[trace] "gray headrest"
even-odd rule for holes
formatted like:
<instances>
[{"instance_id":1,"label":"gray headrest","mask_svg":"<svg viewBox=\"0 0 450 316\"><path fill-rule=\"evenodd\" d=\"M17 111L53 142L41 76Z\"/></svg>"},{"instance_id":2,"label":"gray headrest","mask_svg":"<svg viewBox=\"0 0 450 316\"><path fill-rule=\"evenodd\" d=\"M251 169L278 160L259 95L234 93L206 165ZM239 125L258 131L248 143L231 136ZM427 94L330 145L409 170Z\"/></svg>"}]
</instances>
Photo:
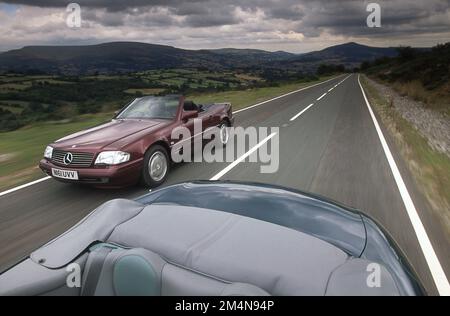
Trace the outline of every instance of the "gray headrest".
<instances>
[{"instance_id":1,"label":"gray headrest","mask_svg":"<svg viewBox=\"0 0 450 316\"><path fill-rule=\"evenodd\" d=\"M153 252L140 248L127 250L119 248L111 251L101 262L102 266L101 270L92 274L92 269L96 265L95 260L99 260L100 247L91 252L84 272L85 278L83 284L87 285L91 282L90 278L96 279L92 294L97 295L142 296L173 295L182 296L215 295L232 296L265 296L269 294L265 291L251 284L229 282L169 263Z\"/></svg>"}]
</instances>

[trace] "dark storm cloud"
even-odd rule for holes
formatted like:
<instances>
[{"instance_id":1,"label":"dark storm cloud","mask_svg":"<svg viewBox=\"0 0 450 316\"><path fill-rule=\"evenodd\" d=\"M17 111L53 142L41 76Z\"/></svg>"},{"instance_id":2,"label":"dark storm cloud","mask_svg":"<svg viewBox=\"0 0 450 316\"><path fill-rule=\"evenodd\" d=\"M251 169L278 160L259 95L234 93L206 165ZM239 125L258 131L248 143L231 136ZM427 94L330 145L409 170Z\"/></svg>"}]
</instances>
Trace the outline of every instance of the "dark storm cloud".
<instances>
[{"instance_id":1,"label":"dark storm cloud","mask_svg":"<svg viewBox=\"0 0 450 316\"><path fill-rule=\"evenodd\" d=\"M107 9L111 11L116 11L123 10L128 8L137 7L160 6L176 6L180 5L184 3L192 3L201 2L204 0L134 0L78 0L74 1L56 0L7 0L2 2L13 4L18 4L41 7L65 7L71 2L77 2L80 6L88 8L103 8Z\"/></svg>"},{"instance_id":2,"label":"dark storm cloud","mask_svg":"<svg viewBox=\"0 0 450 316\"><path fill-rule=\"evenodd\" d=\"M110 15L86 15L107 26L120 26L127 22L120 15L135 12L136 16L149 11L156 7L167 8L170 15L184 17L185 26L202 27L236 24L243 22L235 13L236 8L252 11L260 10L264 12L267 19L293 21L298 21L296 31L302 32L308 36L319 36L323 30L333 34L352 35L372 34L373 30L368 29L365 24L365 20L368 14L365 9L369 1L349 0L336 1L282 0L157 0L75 0L82 8L103 9L109 12L117 12L118 16ZM430 25L430 31L450 26L448 15L446 21L438 16L449 12L450 0L399 0L389 1L377 1L382 7L382 24L387 27L384 31L406 32L410 33L414 32L427 33L426 27ZM43 7L64 7L70 2L66 0L7 0L6 3ZM162 18L157 25L173 25L176 20L169 18Z\"/></svg>"},{"instance_id":3,"label":"dark storm cloud","mask_svg":"<svg viewBox=\"0 0 450 316\"><path fill-rule=\"evenodd\" d=\"M299 29L303 29L306 35L310 32L316 34L318 30L326 30L331 33L336 35L340 34L349 36L356 35L371 35L375 33L418 34L431 33L436 31L436 23L442 30L446 28L450 30L450 1L446 0L410 1L399 0L395 1L373 1L380 4L381 8L381 19L382 27L374 29L366 27L366 20L368 13L365 6L371 1L331 1L324 3L309 1L305 2L303 9L308 12L298 25ZM448 18L442 19L443 15Z\"/></svg>"},{"instance_id":4,"label":"dark storm cloud","mask_svg":"<svg viewBox=\"0 0 450 316\"><path fill-rule=\"evenodd\" d=\"M214 46L246 46L250 43L268 45L263 47L278 48L279 44L295 45L301 42L317 43L326 38L327 41L362 40L367 42L377 38L376 43L388 44L391 39L406 39L419 38L442 42L447 41L450 36L450 0L325 0L319 1L303 0L107 0L7 0L3 2L15 5L24 5L24 28L36 33L43 29L42 21L30 22L25 19L39 12L64 13L68 3L73 2L81 4L83 25L92 31L88 34L81 32L63 34L65 30L55 28L54 32L41 35L40 39L51 42L51 38L70 38L78 33L82 41L85 37L103 40L128 38L138 40L153 41L177 45L187 43L204 47ZM16 38L28 38L26 33L19 33L21 28L15 22L4 22L0 21L0 26L8 30L0 40L9 47L20 41ZM368 13L365 8L370 1L381 4L381 28L370 28L365 24ZM58 23L54 16L46 21L45 27L51 30L54 24ZM5 14L12 19L12 14L2 10L0 5L0 14ZM202 39L197 41L190 41L190 39ZM422 45L416 41L413 45ZM7 33L14 34L8 37Z\"/></svg>"}]
</instances>

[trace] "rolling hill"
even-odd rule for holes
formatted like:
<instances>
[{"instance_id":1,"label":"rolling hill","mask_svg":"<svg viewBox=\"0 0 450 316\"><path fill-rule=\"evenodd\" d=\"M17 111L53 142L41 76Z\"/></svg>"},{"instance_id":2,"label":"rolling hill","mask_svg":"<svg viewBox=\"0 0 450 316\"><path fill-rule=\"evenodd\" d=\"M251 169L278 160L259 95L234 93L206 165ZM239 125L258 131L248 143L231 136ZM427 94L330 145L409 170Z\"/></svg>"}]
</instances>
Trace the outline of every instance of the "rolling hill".
<instances>
[{"instance_id":1,"label":"rolling hill","mask_svg":"<svg viewBox=\"0 0 450 316\"><path fill-rule=\"evenodd\" d=\"M321 64L341 64L350 69L355 67L359 67L362 62L375 60L381 57L395 57L397 54L397 48L391 47L372 47L352 42L329 47L319 51L315 51L296 56L291 57L284 60L271 62L269 66L276 68L290 67L304 71L314 71Z\"/></svg>"},{"instance_id":2,"label":"rolling hill","mask_svg":"<svg viewBox=\"0 0 450 316\"><path fill-rule=\"evenodd\" d=\"M123 73L157 69L186 68L202 68L213 70L244 68L277 68L294 69L304 71L314 71L320 63L343 64L347 66L356 66L365 60L370 60L385 56L390 57L395 56L396 52L395 48L382 48L365 46L355 43L348 43L331 47L321 50L300 55L281 51L274 52L252 49L239 49L229 48L210 50L187 50L169 46L135 42L113 42L101 44L82 46L28 46L18 49L0 53L0 71L29 72L37 72L57 74L64 74Z\"/></svg>"}]
</instances>

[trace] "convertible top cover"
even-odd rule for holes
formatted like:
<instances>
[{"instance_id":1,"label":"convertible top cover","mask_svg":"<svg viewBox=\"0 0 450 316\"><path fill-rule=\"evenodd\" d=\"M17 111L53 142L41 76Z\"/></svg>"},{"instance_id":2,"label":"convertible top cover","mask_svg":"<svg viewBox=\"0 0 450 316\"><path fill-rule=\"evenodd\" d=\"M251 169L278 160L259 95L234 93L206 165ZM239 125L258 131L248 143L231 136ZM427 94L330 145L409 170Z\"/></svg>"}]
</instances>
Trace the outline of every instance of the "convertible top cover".
<instances>
[{"instance_id":1,"label":"convertible top cover","mask_svg":"<svg viewBox=\"0 0 450 316\"><path fill-rule=\"evenodd\" d=\"M379 295L399 295L397 288L389 272L382 265L380 286L368 286L367 280L369 275L367 268L371 262L350 256L340 249L316 237L285 227L248 217L215 210L169 204L156 204L144 205L134 201L118 199L103 204L69 231L32 253L30 258L0 276L0 294L14 294L17 289L36 289L34 282L41 282L41 288L44 279L61 279L61 287L65 284L64 272L66 266L75 261L83 266L83 286L75 295L83 294L83 287L89 285L89 294L104 295L125 294L170 295ZM31 273L37 273L39 270L40 281L29 277ZM93 268L101 258L101 269ZM96 282L92 287L91 278L95 278Z\"/></svg>"}]
</instances>

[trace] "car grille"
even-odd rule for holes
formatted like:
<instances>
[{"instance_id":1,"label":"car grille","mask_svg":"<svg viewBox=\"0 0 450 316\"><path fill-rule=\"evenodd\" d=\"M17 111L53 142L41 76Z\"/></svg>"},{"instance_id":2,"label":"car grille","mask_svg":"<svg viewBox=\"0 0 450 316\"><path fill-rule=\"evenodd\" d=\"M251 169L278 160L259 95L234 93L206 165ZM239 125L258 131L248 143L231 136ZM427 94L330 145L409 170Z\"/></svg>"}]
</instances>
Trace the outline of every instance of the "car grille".
<instances>
[{"instance_id":1,"label":"car grille","mask_svg":"<svg viewBox=\"0 0 450 316\"><path fill-rule=\"evenodd\" d=\"M64 158L67 153L70 153L67 151L57 150L53 150L52 158L51 161L56 164L58 165L72 167L90 167L93 161L94 154L92 153L78 152L69 152L72 154L73 158L72 162L68 164L64 163Z\"/></svg>"}]
</instances>

